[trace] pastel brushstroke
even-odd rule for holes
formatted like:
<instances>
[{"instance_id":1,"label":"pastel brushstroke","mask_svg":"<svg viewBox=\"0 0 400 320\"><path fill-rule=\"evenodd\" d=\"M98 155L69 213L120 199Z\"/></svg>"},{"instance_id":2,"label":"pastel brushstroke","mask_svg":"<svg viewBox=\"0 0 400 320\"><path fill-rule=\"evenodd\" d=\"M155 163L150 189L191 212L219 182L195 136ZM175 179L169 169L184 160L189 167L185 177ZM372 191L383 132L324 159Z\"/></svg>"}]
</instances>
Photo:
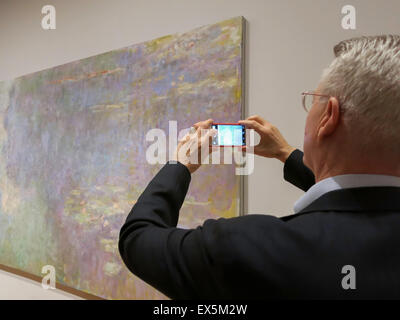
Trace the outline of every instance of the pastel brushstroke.
<instances>
[{"instance_id":1,"label":"pastel brushstroke","mask_svg":"<svg viewBox=\"0 0 400 320\"><path fill-rule=\"evenodd\" d=\"M237 17L220 23L198 28L190 32L164 37L63 65L0 83L0 263L39 276L44 265L55 265L58 283L108 299L164 299L163 295L130 273L120 259L117 246L119 231L129 211L148 183L162 166L146 163L146 148L151 144L144 138L149 129L158 128L168 131L168 120L177 120L179 130L190 127L194 122L211 117L218 122L234 122L242 117L242 17ZM179 226L186 228L200 226L206 219L238 216L241 183L233 165L205 165L195 174L180 215Z\"/></svg>"}]
</instances>

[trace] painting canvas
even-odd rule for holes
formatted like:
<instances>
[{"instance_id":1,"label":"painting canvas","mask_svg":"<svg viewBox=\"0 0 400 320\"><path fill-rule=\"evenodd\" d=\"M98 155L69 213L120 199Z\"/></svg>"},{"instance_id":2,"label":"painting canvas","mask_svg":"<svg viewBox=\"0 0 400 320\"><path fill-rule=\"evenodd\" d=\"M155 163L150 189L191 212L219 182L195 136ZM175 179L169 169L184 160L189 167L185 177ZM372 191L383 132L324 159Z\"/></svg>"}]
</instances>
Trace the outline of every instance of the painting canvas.
<instances>
[{"instance_id":1,"label":"painting canvas","mask_svg":"<svg viewBox=\"0 0 400 320\"><path fill-rule=\"evenodd\" d=\"M0 84L0 264L42 278L42 267L48 265L55 266L57 283L73 289L107 299L164 299L163 295L130 273L121 261L117 247L119 231L136 200L162 164L151 165L146 160L146 150L150 144L146 139L146 134L150 129L159 128L168 133L169 120L177 121L178 131L189 127L197 121L212 118L217 122L235 122L243 116L243 40L244 18L236 17L216 24L204 26L188 32L163 37L30 74ZM238 216L240 209L241 199L240 177L236 175L234 165L204 165L194 176L180 214L179 227L191 228L202 224L206 219Z\"/></svg>"}]
</instances>

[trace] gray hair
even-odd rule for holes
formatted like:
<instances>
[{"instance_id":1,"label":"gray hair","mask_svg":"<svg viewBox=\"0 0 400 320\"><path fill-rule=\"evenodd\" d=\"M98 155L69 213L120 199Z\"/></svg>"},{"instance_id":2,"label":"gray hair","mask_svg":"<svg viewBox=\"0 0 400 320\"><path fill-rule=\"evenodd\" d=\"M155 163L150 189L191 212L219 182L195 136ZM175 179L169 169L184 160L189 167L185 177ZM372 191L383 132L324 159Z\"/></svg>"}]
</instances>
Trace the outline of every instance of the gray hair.
<instances>
[{"instance_id":1,"label":"gray hair","mask_svg":"<svg viewBox=\"0 0 400 320\"><path fill-rule=\"evenodd\" d=\"M320 85L321 92L328 95L336 96L339 100L340 106L343 111L344 124L358 131L360 139L360 146L368 149L371 144L386 144L387 147L400 154L400 35L382 35L380 36L365 36L342 41L334 47L335 60L323 72ZM367 139L372 135L373 139Z\"/></svg>"}]
</instances>

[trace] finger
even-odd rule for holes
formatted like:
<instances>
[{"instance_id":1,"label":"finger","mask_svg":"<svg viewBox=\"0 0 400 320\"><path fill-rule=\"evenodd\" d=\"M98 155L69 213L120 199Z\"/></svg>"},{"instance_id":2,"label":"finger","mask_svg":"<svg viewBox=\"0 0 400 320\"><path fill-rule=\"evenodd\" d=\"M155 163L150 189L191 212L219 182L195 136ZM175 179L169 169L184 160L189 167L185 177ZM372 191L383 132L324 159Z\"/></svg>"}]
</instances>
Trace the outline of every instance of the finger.
<instances>
[{"instance_id":1,"label":"finger","mask_svg":"<svg viewBox=\"0 0 400 320\"><path fill-rule=\"evenodd\" d=\"M195 126L195 129L201 128L205 129L210 128L212 123L213 123L214 120L213 119L209 119L207 120L195 123L193 126L194 128Z\"/></svg>"},{"instance_id":2,"label":"finger","mask_svg":"<svg viewBox=\"0 0 400 320\"><path fill-rule=\"evenodd\" d=\"M211 128L211 124L213 123L213 119L210 119L206 120L200 123L199 127L204 129L208 129Z\"/></svg>"},{"instance_id":3,"label":"finger","mask_svg":"<svg viewBox=\"0 0 400 320\"><path fill-rule=\"evenodd\" d=\"M211 147L212 145L212 139L215 134L217 134L217 130L213 129L208 129L204 130L203 128L202 133L203 133L198 147L199 147L199 158L206 160L210 153L214 151Z\"/></svg>"},{"instance_id":4,"label":"finger","mask_svg":"<svg viewBox=\"0 0 400 320\"><path fill-rule=\"evenodd\" d=\"M196 132L197 128L196 129L193 125L191 128L190 126L189 133L190 134L194 134Z\"/></svg>"},{"instance_id":5,"label":"finger","mask_svg":"<svg viewBox=\"0 0 400 320\"><path fill-rule=\"evenodd\" d=\"M249 120L257 120L257 122L261 123L266 120L257 115L253 115L251 116L250 116L245 119L240 120L240 121Z\"/></svg>"},{"instance_id":6,"label":"finger","mask_svg":"<svg viewBox=\"0 0 400 320\"><path fill-rule=\"evenodd\" d=\"M271 123L268 122L268 121L261 117L257 115L253 115L255 116L251 116L246 119L247 120L252 120L257 122L263 126L265 126ZM240 120L239 123L242 121L244 120Z\"/></svg>"},{"instance_id":7,"label":"finger","mask_svg":"<svg viewBox=\"0 0 400 320\"><path fill-rule=\"evenodd\" d=\"M212 146L213 137L217 134L217 130L215 130L215 133L211 133L209 137L208 146L209 151L208 149L209 154L210 154L215 151L216 151L216 148Z\"/></svg>"},{"instance_id":8,"label":"finger","mask_svg":"<svg viewBox=\"0 0 400 320\"><path fill-rule=\"evenodd\" d=\"M196 144L198 149L202 148L202 147L210 137L212 137L214 133L210 129L206 129L198 128L196 132L197 134L197 135L193 137L189 143L193 146Z\"/></svg>"},{"instance_id":9,"label":"finger","mask_svg":"<svg viewBox=\"0 0 400 320\"><path fill-rule=\"evenodd\" d=\"M198 131L198 136L200 144L204 143L207 139L211 139L217 134L217 130L215 129L207 129L199 128Z\"/></svg>"},{"instance_id":10,"label":"finger","mask_svg":"<svg viewBox=\"0 0 400 320\"><path fill-rule=\"evenodd\" d=\"M257 115L253 115L255 116L251 116L246 119L247 120L253 120L261 124L262 125L264 125L268 124L268 121Z\"/></svg>"},{"instance_id":11,"label":"finger","mask_svg":"<svg viewBox=\"0 0 400 320\"><path fill-rule=\"evenodd\" d=\"M211 128L211 126L214 121L213 119L208 119L205 123L205 127L207 128Z\"/></svg>"},{"instance_id":12,"label":"finger","mask_svg":"<svg viewBox=\"0 0 400 320\"><path fill-rule=\"evenodd\" d=\"M209 129L205 128L203 128L203 124L204 123L200 122L196 124L197 126L196 130L191 137L193 141L192 142L192 146L196 141L198 144L199 147L201 143L201 139L207 132L205 131Z\"/></svg>"},{"instance_id":13,"label":"finger","mask_svg":"<svg viewBox=\"0 0 400 320\"><path fill-rule=\"evenodd\" d=\"M189 132L185 134L178 142L178 144L183 144L187 142L190 138L191 137L191 133Z\"/></svg>"},{"instance_id":14,"label":"finger","mask_svg":"<svg viewBox=\"0 0 400 320\"><path fill-rule=\"evenodd\" d=\"M201 159L202 149L205 142L204 139L205 135L206 137L205 129L198 127L195 133L195 134L192 135L187 144L188 152L188 154L190 158L190 163L195 164L197 164L201 163Z\"/></svg>"},{"instance_id":15,"label":"finger","mask_svg":"<svg viewBox=\"0 0 400 320\"><path fill-rule=\"evenodd\" d=\"M205 143L205 139L209 139L210 136L211 138L217 134L217 130L215 129L204 129L199 127L195 132L194 134L191 134L186 137L184 141L182 141L182 144L185 144L186 148L190 149L191 150L199 149Z\"/></svg>"},{"instance_id":16,"label":"finger","mask_svg":"<svg viewBox=\"0 0 400 320\"><path fill-rule=\"evenodd\" d=\"M261 131L261 127L262 127L259 123L254 120L240 120L239 123L246 126L246 128L253 129L257 132L260 133Z\"/></svg>"},{"instance_id":17,"label":"finger","mask_svg":"<svg viewBox=\"0 0 400 320\"><path fill-rule=\"evenodd\" d=\"M241 150L245 152L249 152L254 153L254 147L247 148L249 147L247 146L243 146L242 145Z\"/></svg>"},{"instance_id":18,"label":"finger","mask_svg":"<svg viewBox=\"0 0 400 320\"><path fill-rule=\"evenodd\" d=\"M242 146L241 150L248 153L252 153L257 154L259 150L259 146L257 144L256 146L252 146L250 147L246 146Z\"/></svg>"}]
</instances>

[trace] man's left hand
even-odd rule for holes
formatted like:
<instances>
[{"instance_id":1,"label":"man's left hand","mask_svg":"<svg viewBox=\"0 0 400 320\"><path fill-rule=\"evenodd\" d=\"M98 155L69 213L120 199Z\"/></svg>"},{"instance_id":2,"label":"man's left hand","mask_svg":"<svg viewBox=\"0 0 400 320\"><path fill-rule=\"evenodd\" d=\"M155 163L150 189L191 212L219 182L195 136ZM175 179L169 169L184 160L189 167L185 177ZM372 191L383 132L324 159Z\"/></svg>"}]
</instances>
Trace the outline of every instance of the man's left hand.
<instances>
[{"instance_id":1,"label":"man's left hand","mask_svg":"<svg viewBox=\"0 0 400 320\"><path fill-rule=\"evenodd\" d=\"M211 144L212 138L217 132L217 130L211 128L211 124L213 123L213 119L210 119L196 123L192 127L192 132L189 132L183 139L179 141L175 154L175 158L172 160L178 161L187 167L191 173L195 172L201 165L207 157L212 151Z\"/></svg>"}]
</instances>

